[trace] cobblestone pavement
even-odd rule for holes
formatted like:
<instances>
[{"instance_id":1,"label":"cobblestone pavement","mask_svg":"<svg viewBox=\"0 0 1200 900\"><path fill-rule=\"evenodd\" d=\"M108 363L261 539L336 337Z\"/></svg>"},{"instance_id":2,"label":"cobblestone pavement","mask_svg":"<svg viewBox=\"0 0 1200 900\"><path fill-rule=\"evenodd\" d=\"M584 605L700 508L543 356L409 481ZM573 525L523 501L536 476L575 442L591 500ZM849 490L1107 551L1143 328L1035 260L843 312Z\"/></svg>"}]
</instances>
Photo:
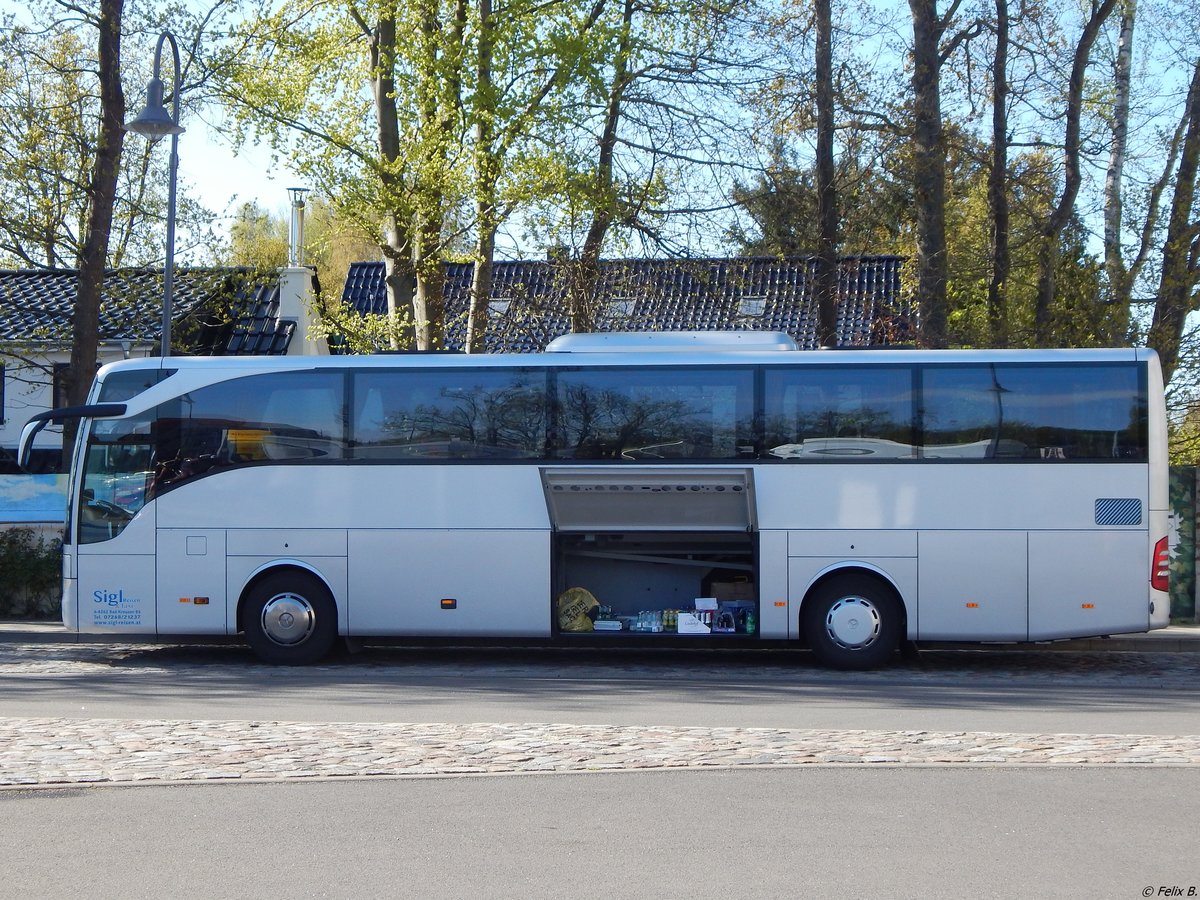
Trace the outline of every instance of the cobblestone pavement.
<instances>
[{"instance_id":1,"label":"cobblestone pavement","mask_svg":"<svg viewBox=\"0 0 1200 900\"><path fill-rule=\"evenodd\" d=\"M1200 734L1169 736L917 731L849 731L748 728L606 726L541 723L419 724L407 723L295 723L271 721L186 721L0 717L0 786L17 787L109 783L423 776L765 766L1200 766ZM1016 651L1004 654L924 654L887 671L887 677L919 682L954 677L1007 681L1083 680L1088 684L1183 685L1190 690L1200 674L1197 654L1039 654ZM207 673L253 666L243 649L129 645L65 646L10 645L0 648L0 675L37 679L90 674L171 671L200 667ZM529 652L465 657L452 654L399 655L372 651L322 667L351 670L418 665L447 675L488 672L545 675L545 663L530 662ZM794 662L764 662L760 653L745 658L722 656L734 676L864 682L880 673L832 673ZM663 665L652 656L619 659L605 670L655 678L690 677L705 668L705 658ZM572 676L603 665L602 658L570 657ZM266 669L286 679L287 669Z\"/></svg>"},{"instance_id":2,"label":"cobblestone pavement","mask_svg":"<svg viewBox=\"0 0 1200 900\"><path fill-rule=\"evenodd\" d=\"M0 721L0 785L17 785L224 780L286 780L322 777L410 776L760 766L849 765L1200 766L1200 736L1075 735L904 731L834 731L734 728L587 726L556 724L307 724L272 722L196 722L11 718Z\"/></svg>"}]
</instances>

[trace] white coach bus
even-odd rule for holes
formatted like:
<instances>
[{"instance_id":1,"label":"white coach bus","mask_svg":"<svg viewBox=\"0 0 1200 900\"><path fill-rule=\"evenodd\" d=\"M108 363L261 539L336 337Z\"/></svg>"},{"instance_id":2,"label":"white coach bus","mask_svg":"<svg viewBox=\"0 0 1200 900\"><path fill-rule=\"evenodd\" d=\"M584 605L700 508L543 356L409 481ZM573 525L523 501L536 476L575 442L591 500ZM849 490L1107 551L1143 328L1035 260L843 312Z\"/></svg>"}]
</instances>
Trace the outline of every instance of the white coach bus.
<instances>
[{"instance_id":1,"label":"white coach bus","mask_svg":"<svg viewBox=\"0 0 1200 900\"><path fill-rule=\"evenodd\" d=\"M828 665L857 669L883 664L903 641L1032 641L1134 632L1167 626L1168 509L1166 419L1158 358L1145 349L1030 351L800 351L784 333L731 333L568 335L536 355L416 354L318 358L173 358L120 361L99 370L87 406L41 414L26 425L22 453L46 422L78 417L64 551L63 623L80 633L243 636L264 661L299 664L322 659L338 638L512 638L618 644L664 642L729 646L805 644Z\"/></svg>"}]
</instances>

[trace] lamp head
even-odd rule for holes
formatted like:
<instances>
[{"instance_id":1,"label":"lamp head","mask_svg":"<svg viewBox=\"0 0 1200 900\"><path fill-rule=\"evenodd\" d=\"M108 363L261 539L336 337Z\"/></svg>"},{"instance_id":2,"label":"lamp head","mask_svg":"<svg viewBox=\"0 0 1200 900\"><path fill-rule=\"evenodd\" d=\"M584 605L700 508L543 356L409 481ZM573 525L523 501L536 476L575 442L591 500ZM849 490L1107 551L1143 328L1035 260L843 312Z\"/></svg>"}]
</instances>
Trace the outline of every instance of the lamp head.
<instances>
[{"instance_id":1,"label":"lamp head","mask_svg":"<svg viewBox=\"0 0 1200 900\"><path fill-rule=\"evenodd\" d=\"M310 189L299 187L292 187L287 189L292 203L293 207L299 209L305 207L305 196Z\"/></svg>"},{"instance_id":2,"label":"lamp head","mask_svg":"<svg viewBox=\"0 0 1200 900\"><path fill-rule=\"evenodd\" d=\"M125 125L126 130L140 134L154 140L170 135L178 135L186 130L178 124L164 105L164 85L160 78L152 77L147 86L147 100L145 108L136 118Z\"/></svg>"}]
</instances>

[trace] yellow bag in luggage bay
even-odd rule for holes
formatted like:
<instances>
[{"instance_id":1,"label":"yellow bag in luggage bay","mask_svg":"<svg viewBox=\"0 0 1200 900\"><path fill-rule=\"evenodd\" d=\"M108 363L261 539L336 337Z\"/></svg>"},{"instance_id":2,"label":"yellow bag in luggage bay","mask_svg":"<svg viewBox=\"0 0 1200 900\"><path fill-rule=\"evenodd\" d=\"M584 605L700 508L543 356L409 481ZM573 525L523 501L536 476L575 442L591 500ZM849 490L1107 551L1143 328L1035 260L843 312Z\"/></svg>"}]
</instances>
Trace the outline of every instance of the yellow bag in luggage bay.
<instances>
[{"instance_id":1,"label":"yellow bag in luggage bay","mask_svg":"<svg viewBox=\"0 0 1200 900\"><path fill-rule=\"evenodd\" d=\"M570 632L584 632L593 630L593 623L599 604L596 598L584 588L575 587L565 590L556 600L559 630Z\"/></svg>"}]
</instances>

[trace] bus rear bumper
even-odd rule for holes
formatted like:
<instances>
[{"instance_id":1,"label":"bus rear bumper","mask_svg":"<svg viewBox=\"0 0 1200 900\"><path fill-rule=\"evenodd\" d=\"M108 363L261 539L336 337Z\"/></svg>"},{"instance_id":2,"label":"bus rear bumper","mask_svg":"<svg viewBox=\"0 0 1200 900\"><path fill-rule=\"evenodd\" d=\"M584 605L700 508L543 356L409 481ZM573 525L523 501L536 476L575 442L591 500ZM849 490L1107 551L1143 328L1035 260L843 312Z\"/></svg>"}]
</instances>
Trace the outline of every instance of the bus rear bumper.
<instances>
[{"instance_id":1,"label":"bus rear bumper","mask_svg":"<svg viewBox=\"0 0 1200 900\"><path fill-rule=\"evenodd\" d=\"M1171 598L1169 593L1151 589L1150 593L1148 630L1155 630L1170 627Z\"/></svg>"}]
</instances>

